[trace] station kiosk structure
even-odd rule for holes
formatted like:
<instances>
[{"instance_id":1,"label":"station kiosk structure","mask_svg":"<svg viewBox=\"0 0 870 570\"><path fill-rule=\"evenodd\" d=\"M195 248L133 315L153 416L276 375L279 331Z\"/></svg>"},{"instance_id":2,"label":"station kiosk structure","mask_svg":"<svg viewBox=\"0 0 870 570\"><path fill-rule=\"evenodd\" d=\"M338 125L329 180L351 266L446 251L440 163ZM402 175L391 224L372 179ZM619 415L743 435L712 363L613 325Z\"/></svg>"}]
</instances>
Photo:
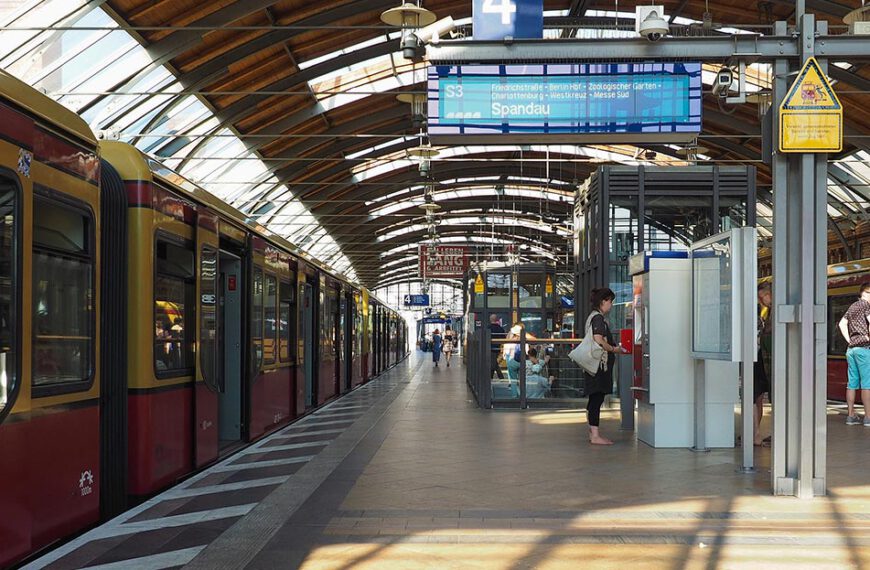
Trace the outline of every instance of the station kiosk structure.
<instances>
[{"instance_id":1,"label":"station kiosk structure","mask_svg":"<svg viewBox=\"0 0 870 570\"><path fill-rule=\"evenodd\" d=\"M655 448L688 448L695 444L695 360L692 355L692 265L687 252L659 251L645 251L632 256L629 261L633 292L634 362L632 389L637 400L637 435L639 440ZM706 367L703 377L705 399L705 421L708 447L733 447L735 443L735 405L738 401L738 366L731 362L699 361L697 365Z\"/></svg>"}]
</instances>

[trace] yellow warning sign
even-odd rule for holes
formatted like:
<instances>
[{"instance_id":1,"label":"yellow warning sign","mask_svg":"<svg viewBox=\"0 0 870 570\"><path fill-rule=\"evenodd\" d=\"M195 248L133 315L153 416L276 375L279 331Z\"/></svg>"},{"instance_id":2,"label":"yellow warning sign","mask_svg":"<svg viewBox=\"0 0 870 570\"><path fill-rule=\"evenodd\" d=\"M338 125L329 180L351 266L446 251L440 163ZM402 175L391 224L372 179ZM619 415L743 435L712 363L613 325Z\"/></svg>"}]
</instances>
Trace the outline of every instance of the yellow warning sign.
<instances>
[{"instance_id":1,"label":"yellow warning sign","mask_svg":"<svg viewBox=\"0 0 870 570\"><path fill-rule=\"evenodd\" d=\"M479 273L475 280L474 289L475 294L484 294L484 283L481 275Z\"/></svg>"},{"instance_id":2,"label":"yellow warning sign","mask_svg":"<svg viewBox=\"0 0 870 570\"><path fill-rule=\"evenodd\" d=\"M545 289L545 293L549 295L553 293L553 286L551 278L548 274L546 278Z\"/></svg>"},{"instance_id":3,"label":"yellow warning sign","mask_svg":"<svg viewBox=\"0 0 870 570\"><path fill-rule=\"evenodd\" d=\"M784 152L837 152L842 150L843 128L843 112L841 104L815 58L810 58L804 65L779 108L779 151Z\"/></svg>"}]
</instances>

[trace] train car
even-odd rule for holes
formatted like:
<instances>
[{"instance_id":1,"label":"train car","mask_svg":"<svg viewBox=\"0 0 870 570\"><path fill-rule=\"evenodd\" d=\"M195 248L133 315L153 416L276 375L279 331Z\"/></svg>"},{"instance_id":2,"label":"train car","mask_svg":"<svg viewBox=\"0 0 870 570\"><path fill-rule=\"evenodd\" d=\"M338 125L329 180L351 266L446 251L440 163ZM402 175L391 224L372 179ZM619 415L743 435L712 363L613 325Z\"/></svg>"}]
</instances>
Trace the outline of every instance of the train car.
<instances>
[{"instance_id":1,"label":"train car","mask_svg":"<svg viewBox=\"0 0 870 570\"><path fill-rule=\"evenodd\" d=\"M354 385L356 305L352 287L313 263L290 253L291 246L277 237L260 235L245 225L241 214L129 145L107 141L101 148L105 160L117 168L129 198L129 355L129 494L147 495L210 462L237 445L257 439L309 410L349 391ZM391 363L398 359L393 345ZM359 372L356 384L363 382Z\"/></svg>"},{"instance_id":2,"label":"train car","mask_svg":"<svg viewBox=\"0 0 870 570\"><path fill-rule=\"evenodd\" d=\"M856 301L858 297L859 286L864 282L870 280L870 259L864 259L855 261L829 265L827 271L828 297L828 339L827 343L828 351L827 381L828 387L828 399L846 401L847 368L845 354L848 345L839 330L838 323L850 305ZM861 402L860 389L856 395L856 401Z\"/></svg>"},{"instance_id":3,"label":"train car","mask_svg":"<svg viewBox=\"0 0 870 570\"><path fill-rule=\"evenodd\" d=\"M102 289L98 280L101 268L99 163L96 138L86 124L72 113L6 73L0 72L0 297L0 490L0 566L6 565L60 537L97 521L100 515L99 484L101 475L100 406L103 377L100 362L102 350L100 308Z\"/></svg>"},{"instance_id":4,"label":"train car","mask_svg":"<svg viewBox=\"0 0 870 570\"><path fill-rule=\"evenodd\" d=\"M282 239L246 222L242 214L131 146L115 142L100 142L78 116L8 74L0 72L0 295L0 489L0 566L13 564L44 547L124 510L130 498L150 495L376 376L374 347L387 347L386 329L373 330L374 323L392 313L366 291L344 281Z\"/></svg>"}]
</instances>

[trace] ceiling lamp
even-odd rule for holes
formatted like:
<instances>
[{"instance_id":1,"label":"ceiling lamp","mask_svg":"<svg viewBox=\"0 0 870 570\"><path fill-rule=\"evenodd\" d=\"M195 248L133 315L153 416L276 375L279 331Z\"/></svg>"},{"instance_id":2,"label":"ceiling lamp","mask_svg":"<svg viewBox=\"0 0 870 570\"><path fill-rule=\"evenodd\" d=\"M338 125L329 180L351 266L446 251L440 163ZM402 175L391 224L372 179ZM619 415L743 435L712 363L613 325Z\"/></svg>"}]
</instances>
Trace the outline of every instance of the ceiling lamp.
<instances>
[{"instance_id":1,"label":"ceiling lamp","mask_svg":"<svg viewBox=\"0 0 870 570\"><path fill-rule=\"evenodd\" d=\"M418 146L408 149L407 152L408 156L420 163L418 168L421 176L428 177L431 169L431 159L439 154L439 151L433 147L427 142L424 143L421 136L421 142Z\"/></svg>"},{"instance_id":2,"label":"ceiling lamp","mask_svg":"<svg viewBox=\"0 0 870 570\"><path fill-rule=\"evenodd\" d=\"M407 46L409 59L416 59L419 55L418 40L412 36L414 31L434 23L437 18L435 14L419 5L419 0L415 3L405 2L394 8L389 9L382 13L380 17L381 21L388 25L401 28L401 44L403 51Z\"/></svg>"},{"instance_id":3,"label":"ceiling lamp","mask_svg":"<svg viewBox=\"0 0 870 570\"><path fill-rule=\"evenodd\" d=\"M419 1L415 4L410 2L405 2L394 8L389 9L382 13L380 17L381 21L388 25L398 27L405 29L409 28L414 29L428 25L436 21L436 15L432 12L422 7Z\"/></svg>"},{"instance_id":4,"label":"ceiling lamp","mask_svg":"<svg viewBox=\"0 0 870 570\"><path fill-rule=\"evenodd\" d=\"M705 155L709 152L709 148L695 144L693 144L676 150L676 154L679 156L684 157L689 161L698 161L698 155Z\"/></svg>"},{"instance_id":5,"label":"ceiling lamp","mask_svg":"<svg viewBox=\"0 0 870 570\"><path fill-rule=\"evenodd\" d=\"M399 102L410 104L412 109L412 128L419 129L425 127L427 123L427 111L426 107L427 97L424 93L400 93L395 97Z\"/></svg>"}]
</instances>

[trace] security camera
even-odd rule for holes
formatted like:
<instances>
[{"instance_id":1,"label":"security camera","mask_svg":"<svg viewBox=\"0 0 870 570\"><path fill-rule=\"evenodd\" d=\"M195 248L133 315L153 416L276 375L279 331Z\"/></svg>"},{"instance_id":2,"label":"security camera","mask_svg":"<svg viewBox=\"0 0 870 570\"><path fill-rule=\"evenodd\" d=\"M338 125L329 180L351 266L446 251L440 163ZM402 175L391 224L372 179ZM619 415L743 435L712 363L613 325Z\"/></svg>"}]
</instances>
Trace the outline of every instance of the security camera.
<instances>
[{"instance_id":1,"label":"security camera","mask_svg":"<svg viewBox=\"0 0 870 570\"><path fill-rule=\"evenodd\" d=\"M406 36L401 43L404 58L413 60L421 58L423 54L423 48L425 44L438 44L441 38L446 35L451 33L455 28L455 23L452 17L448 16L429 25L414 31Z\"/></svg>"},{"instance_id":2,"label":"security camera","mask_svg":"<svg viewBox=\"0 0 870 570\"><path fill-rule=\"evenodd\" d=\"M413 32L413 35L417 37L419 41L424 43L439 44L440 38L452 32L455 28L455 23L452 17L448 16Z\"/></svg>"},{"instance_id":3,"label":"security camera","mask_svg":"<svg viewBox=\"0 0 870 570\"><path fill-rule=\"evenodd\" d=\"M727 95L733 83L733 71L728 67L722 67L718 72L713 84L713 93L719 96L723 97Z\"/></svg>"},{"instance_id":4,"label":"security camera","mask_svg":"<svg viewBox=\"0 0 870 570\"><path fill-rule=\"evenodd\" d=\"M663 6L636 6L636 32L650 41L654 42L659 40L669 32L669 25L665 17Z\"/></svg>"}]
</instances>

